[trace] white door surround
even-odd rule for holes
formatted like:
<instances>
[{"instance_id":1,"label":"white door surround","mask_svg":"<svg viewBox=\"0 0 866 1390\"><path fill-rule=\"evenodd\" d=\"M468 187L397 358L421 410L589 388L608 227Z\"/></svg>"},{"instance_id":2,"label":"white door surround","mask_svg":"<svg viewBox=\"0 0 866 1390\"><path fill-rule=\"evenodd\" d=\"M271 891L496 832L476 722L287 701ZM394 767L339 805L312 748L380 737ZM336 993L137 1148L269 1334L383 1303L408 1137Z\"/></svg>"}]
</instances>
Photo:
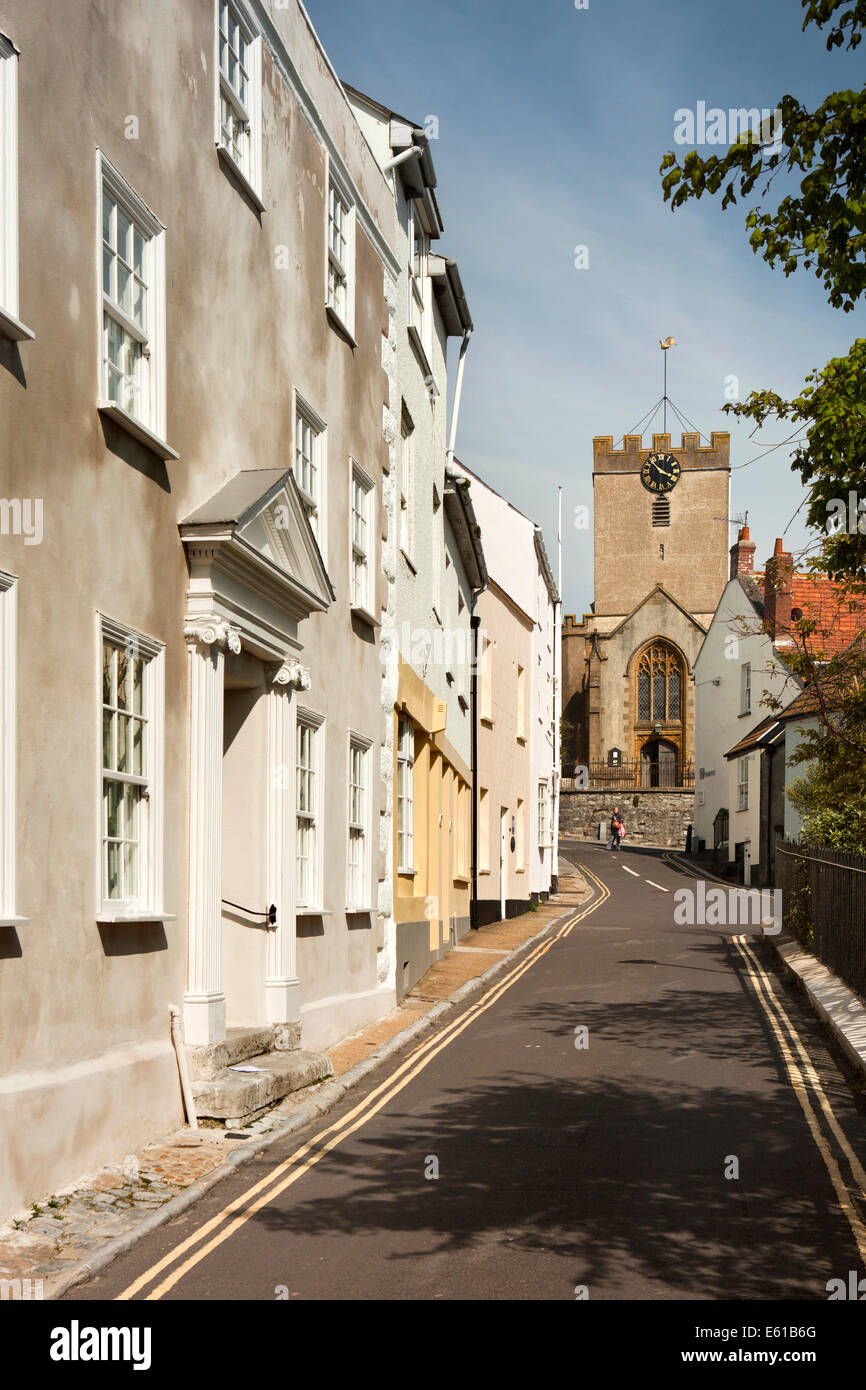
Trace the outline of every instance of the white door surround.
<instances>
[{"instance_id":1,"label":"white door surround","mask_svg":"<svg viewBox=\"0 0 866 1390\"><path fill-rule=\"evenodd\" d=\"M225 653L245 653L266 663L268 682L267 852L268 900L277 906L277 921L269 933L265 990L267 1023L297 1023L300 1016L300 985L296 976L294 874L295 690L310 688L310 676L297 659L299 621L327 607L334 596L291 472L249 470L237 475L180 526L191 572L184 631L190 659L189 969L184 1011L186 1041L196 1046L221 1041L226 1037L226 1004L222 972L222 790Z\"/></svg>"},{"instance_id":2,"label":"white door surround","mask_svg":"<svg viewBox=\"0 0 866 1390\"><path fill-rule=\"evenodd\" d=\"M506 915L507 893L507 877L508 855L507 851L508 841L507 834L508 824L508 808L501 808L500 821L500 919L505 921Z\"/></svg>"}]
</instances>

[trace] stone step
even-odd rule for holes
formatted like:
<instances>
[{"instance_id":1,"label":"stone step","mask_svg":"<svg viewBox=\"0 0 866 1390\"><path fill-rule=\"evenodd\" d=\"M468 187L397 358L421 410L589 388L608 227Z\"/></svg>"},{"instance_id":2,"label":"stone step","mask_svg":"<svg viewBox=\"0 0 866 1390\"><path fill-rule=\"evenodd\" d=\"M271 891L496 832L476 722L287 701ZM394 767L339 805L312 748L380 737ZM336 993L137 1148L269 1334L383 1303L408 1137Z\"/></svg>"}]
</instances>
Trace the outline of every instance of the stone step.
<instances>
[{"instance_id":1,"label":"stone step","mask_svg":"<svg viewBox=\"0 0 866 1390\"><path fill-rule=\"evenodd\" d=\"M269 1051L244 1060L240 1065L256 1066L256 1072L224 1070L214 1077L193 1082L192 1087L196 1110L199 1117L238 1123L274 1104L288 1094L333 1075L333 1067L327 1055L297 1049L290 1051Z\"/></svg>"},{"instance_id":2,"label":"stone step","mask_svg":"<svg viewBox=\"0 0 866 1390\"><path fill-rule=\"evenodd\" d=\"M195 1081L212 1079L233 1064L242 1063L258 1055L270 1052L274 1046L274 1030L271 1025L255 1028L229 1027L225 1040L207 1045L191 1046L187 1049L191 1079Z\"/></svg>"}]
</instances>

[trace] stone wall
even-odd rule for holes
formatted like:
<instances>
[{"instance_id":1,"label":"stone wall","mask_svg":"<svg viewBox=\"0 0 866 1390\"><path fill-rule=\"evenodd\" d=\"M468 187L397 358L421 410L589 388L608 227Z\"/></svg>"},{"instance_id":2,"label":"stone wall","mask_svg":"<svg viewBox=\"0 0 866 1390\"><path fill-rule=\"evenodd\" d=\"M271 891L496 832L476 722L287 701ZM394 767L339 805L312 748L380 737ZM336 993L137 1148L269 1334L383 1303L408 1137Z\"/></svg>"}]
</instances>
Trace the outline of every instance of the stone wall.
<instances>
[{"instance_id":1,"label":"stone wall","mask_svg":"<svg viewBox=\"0 0 866 1390\"><path fill-rule=\"evenodd\" d=\"M687 827L692 823L694 798L693 790L640 791L580 790L562 789L560 806L560 837L598 840L598 824L602 820L607 828L614 805L619 807L625 823L627 845L639 844L658 845L684 850Z\"/></svg>"}]
</instances>

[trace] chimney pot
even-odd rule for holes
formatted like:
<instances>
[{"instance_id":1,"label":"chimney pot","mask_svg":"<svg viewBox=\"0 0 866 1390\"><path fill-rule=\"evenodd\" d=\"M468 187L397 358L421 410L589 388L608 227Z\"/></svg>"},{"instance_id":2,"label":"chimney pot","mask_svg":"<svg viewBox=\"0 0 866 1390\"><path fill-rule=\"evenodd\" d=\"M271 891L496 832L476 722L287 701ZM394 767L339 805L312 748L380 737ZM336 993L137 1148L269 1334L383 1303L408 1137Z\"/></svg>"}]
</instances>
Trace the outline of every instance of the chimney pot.
<instances>
[{"instance_id":1,"label":"chimney pot","mask_svg":"<svg viewBox=\"0 0 866 1390\"><path fill-rule=\"evenodd\" d=\"M790 633L791 624L793 561L792 553L784 551L782 538L777 538L775 545L773 557L767 561L764 582L764 617L767 630L774 641L779 637Z\"/></svg>"},{"instance_id":2,"label":"chimney pot","mask_svg":"<svg viewBox=\"0 0 866 1390\"><path fill-rule=\"evenodd\" d=\"M740 528L737 541L730 549L730 579L734 579L740 576L747 576L753 574L753 561L755 549L755 544L749 540L749 528L745 526Z\"/></svg>"}]
</instances>

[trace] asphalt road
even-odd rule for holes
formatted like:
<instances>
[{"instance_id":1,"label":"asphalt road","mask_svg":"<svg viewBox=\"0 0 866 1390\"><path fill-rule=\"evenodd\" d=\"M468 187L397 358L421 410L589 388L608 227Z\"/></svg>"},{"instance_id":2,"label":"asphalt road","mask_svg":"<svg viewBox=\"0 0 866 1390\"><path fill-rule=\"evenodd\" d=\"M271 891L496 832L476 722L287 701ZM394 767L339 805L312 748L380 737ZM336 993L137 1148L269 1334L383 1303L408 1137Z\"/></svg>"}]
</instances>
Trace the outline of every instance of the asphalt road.
<instances>
[{"instance_id":1,"label":"asphalt road","mask_svg":"<svg viewBox=\"0 0 866 1390\"><path fill-rule=\"evenodd\" d=\"M826 1283L864 1265L855 1234L866 1213L849 1157L866 1163L866 1121L805 1003L776 973L767 943L752 939L750 949L796 1029L823 1093L822 1103L801 1055L754 980L752 966L724 930L674 923L674 891L692 882L657 855L579 844L563 850L603 881L594 907L566 933L554 926L540 952L522 957L491 987L382 1067L317 1125L276 1145L181 1216L143 1241L91 1283L72 1290L66 1301L156 1296L170 1300L379 1299L575 1299L584 1289L591 1300L827 1299ZM258 1183L261 1188L226 1217L224 1211ZM802 1098L817 1120L818 1138L811 1128ZM289 1162L312 1139L312 1149Z\"/></svg>"}]
</instances>

